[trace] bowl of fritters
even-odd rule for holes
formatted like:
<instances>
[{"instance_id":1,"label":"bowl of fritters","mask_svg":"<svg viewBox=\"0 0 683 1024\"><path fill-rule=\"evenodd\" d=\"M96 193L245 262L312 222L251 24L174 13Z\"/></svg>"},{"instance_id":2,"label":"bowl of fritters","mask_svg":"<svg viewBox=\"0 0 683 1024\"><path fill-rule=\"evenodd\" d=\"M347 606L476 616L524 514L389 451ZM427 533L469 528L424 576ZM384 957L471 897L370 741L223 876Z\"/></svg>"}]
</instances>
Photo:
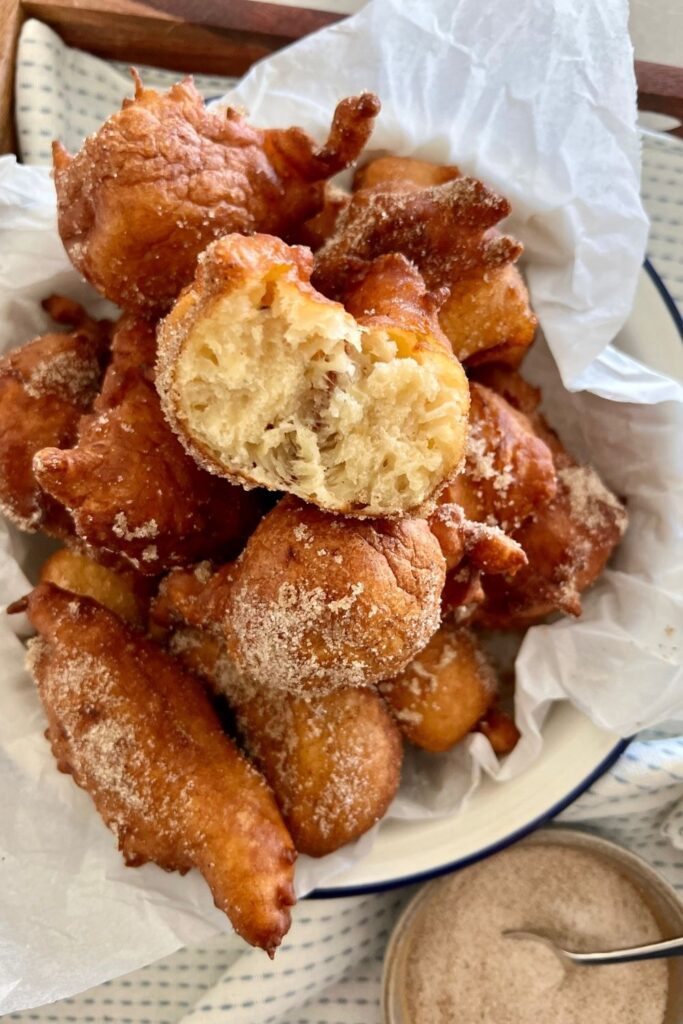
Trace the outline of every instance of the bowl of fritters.
<instances>
[{"instance_id":1,"label":"bowl of fritters","mask_svg":"<svg viewBox=\"0 0 683 1024\"><path fill-rule=\"evenodd\" d=\"M300 129L258 130L236 109L209 111L189 79L159 94L135 78L135 95L72 155L55 143L54 172L60 236L74 269L119 312L99 320L69 298L44 296L55 327L0 357L0 503L13 527L58 541L29 594L15 594L10 613L25 612L33 632L27 656L57 767L88 793L128 865L201 872L217 905L245 940L273 954L289 928L297 855L318 860L344 850L382 821L399 791L404 756L438 759L476 744L482 759L506 759L518 742L510 689L490 648L492 633L515 636L550 617L580 615L582 595L599 578L627 528L625 504L556 433L522 364L538 328L518 262L524 246L501 228L511 205L487 184L448 166L402 156L362 157L381 103L372 93L340 99L322 146ZM573 738L526 774L527 793L503 831L508 839L571 795L576 774L542 805L523 802L577 757L581 782L614 753L616 740L570 709L549 723L549 734ZM417 865L418 827L390 864L340 883L352 887L388 885L452 862ZM350 166L357 168L344 191L330 180Z\"/></svg>"}]
</instances>

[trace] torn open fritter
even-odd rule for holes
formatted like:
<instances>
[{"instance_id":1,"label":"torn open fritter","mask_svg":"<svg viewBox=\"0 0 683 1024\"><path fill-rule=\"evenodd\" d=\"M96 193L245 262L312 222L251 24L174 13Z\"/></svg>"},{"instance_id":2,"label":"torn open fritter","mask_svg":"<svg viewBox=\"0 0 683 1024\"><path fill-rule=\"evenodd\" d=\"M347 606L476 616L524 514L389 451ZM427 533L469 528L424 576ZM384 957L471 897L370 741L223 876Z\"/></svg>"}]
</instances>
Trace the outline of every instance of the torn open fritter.
<instances>
[{"instance_id":1,"label":"torn open fritter","mask_svg":"<svg viewBox=\"0 0 683 1024\"><path fill-rule=\"evenodd\" d=\"M471 382L469 432L465 460L461 471L442 491L440 501L460 504L468 519L499 526L508 533L522 524L536 509L549 501L557 490L556 474L552 454L547 444L536 434L528 417L508 403L501 395L477 382Z\"/></svg>"},{"instance_id":2,"label":"torn open fritter","mask_svg":"<svg viewBox=\"0 0 683 1024\"><path fill-rule=\"evenodd\" d=\"M510 212L509 204L476 180L459 176L458 167L437 165L407 158L386 157L372 162L356 174L356 191L345 212L339 216L335 233L317 254L314 284L331 297L344 299L347 279L357 265L389 252L400 252L415 263L431 290L446 286L449 292L439 311L439 322L457 357L467 363L501 362L517 366L535 335L537 321L530 307L527 289L514 263L523 247L512 238L500 234L492 227Z\"/></svg>"},{"instance_id":3,"label":"torn open fritter","mask_svg":"<svg viewBox=\"0 0 683 1024\"><path fill-rule=\"evenodd\" d=\"M417 270L397 254L367 266L358 283L363 300L348 299L351 312L315 291L310 284L311 252L268 236L230 235L213 244L201 257L194 285L185 291L159 329L157 384L168 420L196 459L211 471L244 483L289 492L327 509L353 515L386 516L403 514L425 503L457 469L465 446L469 400L467 378L439 329L433 303Z\"/></svg>"},{"instance_id":4,"label":"torn open fritter","mask_svg":"<svg viewBox=\"0 0 683 1024\"><path fill-rule=\"evenodd\" d=\"M191 624L213 627L227 640L227 649L241 673L263 684L299 695L323 694L347 686L366 686L396 674L428 641L440 623L440 598L445 576L445 559L425 519L361 520L332 515L288 496L263 518L237 562L214 574L203 575L201 597L196 597L196 583L190 578L185 584L185 617Z\"/></svg>"},{"instance_id":5,"label":"torn open fritter","mask_svg":"<svg viewBox=\"0 0 683 1024\"><path fill-rule=\"evenodd\" d=\"M155 334L153 325L126 315L117 326L112 346L112 359L91 415L82 418L74 448L43 447L34 457L33 467L41 487L70 511L79 539L90 548L125 558L142 573L152 576L172 566L188 564L208 555L229 558L238 553L260 517L259 497L205 472L189 457L165 420L154 383Z\"/></svg>"},{"instance_id":6,"label":"torn open fritter","mask_svg":"<svg viewBox=\"0 0 683 1024\"><path fill-rule=\"evenodd\" d=\"M495 672L471 630L445 622L427 644L395 678L383 682L378 686L405 737L418 747L434 752L448 750L470 733L492 705L497 691L497 680Z\"/></svg>"},{"instance_id":7,"label":"torn open fritter","mask_svg":"<svg viewBox=\"0 0 683 1024\"><path fill-rule=\"evenodd\" d=\"M126 862L133 867L152 860L166 870L184 873L194 866L205 876L217 906L227 914L239 935L272 953L289 928L295 850L272 795L264 781L224 733L201 683L152 641L143 638L102 605L43 582L28 597L28 616L40 635L30 645L29 662L48 721L48 736L59 767L90 795L108 827L114 832Z\"/></svg>"},{"instance_id":8,"label":"torn open fritter","mask_svg":"<svg viewBox=\"0 0 683 1024\"><path fill-rule=\"evenodd\" d=\"M190 78L176 84L164 95L144 87L135 73L135 98L124 100L121 110L110 117L73 158L58 142L53 147L54 175L58 201L59 231L72 263L100 292L129 311L150 317L165 313L182 288L191 281L198 255L214 239L232 232L251 233L257 231L286 235L321 209L326 180L356 160L370 134L380 104L370 93L342 100L336 108L327 143L319 147L302 129L264 130L252 126L236 109L208 111Z\"/></svg>"},{"instance_id":9,"label":"torn open fritter","mask_svg":"<svg viewBox=\"0 0 683 1024\"><path fill-rule=\"evenodd\" d=\"M50 534L65 537L72 531L71 519L63 506L43 490L33 473L33 458L36 452L47 446L68 446L74 442L81 417L91 406L99 390L109 350L111 322L92 320L79 304L55 294L43 302L43 306L55 322L72 327L68 332L46 334L0 357L0 509L13 522L26 531L41 529Z\"/></svg>"},{"instance_id":10,"label":"torn open fritter","mask_svg":"<svg viewBox=\"0 0 683 1024\"><path fill-rule=\"evenodd\" d=\"M321 696L300 697L242 677L225 651L224 641L205 630L180 629L171 636L170 649L195 673L207 678L215 690L226 697L234 713L237 731L248 753L271 787L298 852L320 858L360 837L383 817L399 785L403 749L398 729L374 688L346 687Z\"/></svg>"},{"instance_id":11,"label":"torn open fritter","mask_svg":"<svg viewBox=\"0 0 683 1024\"><path fill-rule=\"evenodd\" d=\"M488 578L484 583L486 598L477 617L487 624L497 628L512 628L530 625L555 611L579 616L581 609L580 595L598 578L626 529L628 518L624 505L606 486L592 467L577 463L537 409L540 393L515 373L493 369L483 377L487 382L501 390L510 403L517 406L552 453L557 483L555 496L538 506L533 513L512 535L525 551L529 563L511 578L505 575Z\"/></svg>"}]
</instances>

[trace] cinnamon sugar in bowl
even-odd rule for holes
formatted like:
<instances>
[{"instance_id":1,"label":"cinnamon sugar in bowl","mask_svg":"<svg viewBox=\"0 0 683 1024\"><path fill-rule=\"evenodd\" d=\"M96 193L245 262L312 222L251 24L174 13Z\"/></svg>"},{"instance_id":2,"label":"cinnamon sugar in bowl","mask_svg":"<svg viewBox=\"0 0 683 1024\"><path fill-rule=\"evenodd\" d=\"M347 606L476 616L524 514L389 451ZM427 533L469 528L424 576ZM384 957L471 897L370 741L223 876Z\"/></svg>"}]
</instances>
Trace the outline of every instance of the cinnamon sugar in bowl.
<instances>
[{"instance_id":1,"label":"cinnamon sugar in bowl","mask_svg":"<svg viewBox=\"0 0 683 1024\"><path fill-rule=\"evenodd\" d=\"M559 944L580 951L616 949L683 935L683 907L674 890L637 856L603 839L577 831L551 828L539 832L497 855L424 886L405 909L394 930L386 952L383 982L384 1024L683 1024L683 960L674 959L604 966L578 967L564 964L552 951L537 943L504 936L507 930L538 930L556 937Z\"/></svg>"}]
</instances>

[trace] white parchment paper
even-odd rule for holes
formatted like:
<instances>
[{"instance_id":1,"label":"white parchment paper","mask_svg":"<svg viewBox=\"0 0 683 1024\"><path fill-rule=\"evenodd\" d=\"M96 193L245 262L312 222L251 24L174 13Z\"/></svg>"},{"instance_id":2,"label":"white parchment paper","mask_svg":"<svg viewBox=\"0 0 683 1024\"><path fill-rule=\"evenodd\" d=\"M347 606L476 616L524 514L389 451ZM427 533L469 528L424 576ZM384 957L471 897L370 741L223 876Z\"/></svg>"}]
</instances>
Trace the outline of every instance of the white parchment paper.
<instances>
[{"instance_id":1,"label":"white parchment paper","mask_svg":"<svg viewBox=\"0 0 683 1024\"><path fill-rule=\"evenodd\" d=\"M629 505L631 526L612 568L585 600L583 617L530 630L518 656L517 714L523 740L501 767L480 735L447 756L410 756L392 815L409 819L453 812L485 771L503 781L517 774L542 752L541 722L551 702L569 697L597 722L624 735L683 712L683 679L680 654L683 623L683 388L607 346L628 315L643 255L647 227L640 203L632 57L623 0L520 0L501 8L478 0L374 1L356 17L282 52L255 68L231 96L264 125L301 124L322 137L338 98L365 88L376 90L384 106L372 147L455 162L508 195L515 211L509 227L526 243L526 273L549 348L539 342L528 362L527 374L543 386L551 418L580 456L588 457ZM126 869L87 796L56 771L43 731L45 724L31 680L23 669L22 620L0 618L0 1014L65 997L230 927L195 872L182 879L155 868ZM0 350L19 344L47 327L37 300L56 290L104 308L71 269L57 237L53 190L47 172L0 159ZM24 572L39 561L39 543L0 523L0 600L9 601L29 588ZM372 845L371 834L350 849L318 862L300 858L297 888L302 893L332 877Z\"/></svg>"}]
</instances>

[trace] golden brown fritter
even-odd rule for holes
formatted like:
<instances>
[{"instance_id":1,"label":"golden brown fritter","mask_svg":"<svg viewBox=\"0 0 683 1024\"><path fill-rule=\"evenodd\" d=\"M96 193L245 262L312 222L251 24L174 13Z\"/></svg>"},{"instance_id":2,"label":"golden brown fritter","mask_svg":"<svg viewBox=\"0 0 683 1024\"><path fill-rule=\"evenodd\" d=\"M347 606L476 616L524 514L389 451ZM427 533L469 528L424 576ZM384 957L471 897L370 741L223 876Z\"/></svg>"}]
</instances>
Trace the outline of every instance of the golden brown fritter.
<instances>
[{"instance_id":1,"label":"golden brown fritter","mask_svg":"<svg viewBox=\"0 0 683 1024\"><path fill-rule=\"evenodd\" d=\"M67 536L72 530L70 518L65 509L42 490L35 477L32 466L33 454L47 446L68 446L75 440L79 420L97 396L109 349L110 321L93 321L78 304L59 296L51 296L42 305L55 321L73 327L69 332L46 334L0 358L0 510L22 529L32 531L39 529L56 536Z\"/></svg>"},{"instance_id":2,"label":"golden brown fritter","mask_svg":"<svg viewBox=\"0 0 683 1024\"><path fill-rule=\"evenodd\" d=\"M448 572L461 567L463 562L479 571L492 574L503 573L514 575L526 562L526 556L519 543L498 527L468 519L459 503L444 502L429 517L429 527L438 540L445 558Z\"/></svg>"},{"instance_id":3,"label":"golden brown fritter","mask_svg":"<svg viewBox=\"0 0 683 1024\"><path fill-rule=\"evenodd\" d=\"M524 549L529 563L511 579L505 576L487 579L484 583L486 599L477 617L494 628L514 628L532 625L556 610L579 616L581 609L580 594L598 578L627 527L627 515L623 504L602 482L591 466L578 464L537 409L541 393L512 371L492 367L482 369L481 378L503 395L508 402L524 415L536 434L552 453L557 485L555 496L535 509L533 515L511 534Z\"/></svg>"},{"instance_id":4,"label":"golden brown fritter","mask_svg":"<svg viewBox=\"0 0 683 1024\"><path fill-rule=\"evenodd\" d=\"M60 235L73 265L104 295L131 312L150 317L163 314L194 274L196 259L212 240L232 232L286 235L321 209L326 180L355 161L365 144L380 106L376 97L368 93L342 100L337 106L327 142L320 148L302 129L264 130L252 127L236 109L209 113L190 77L175 85L164 95L144 87L136 74L135 99L124 100L121 110L111 116L72 158L58 142L53 147L54 178L57 192Z\"/></svg>"},{"instance_id":5,"label":"golden brown fritter","mask_svg":"<svg viewBox=\"0 0 683 1024\"><path fill-rule=\"evenodd\" d=\"M331 297L343 299L348 288L348 278L360 267L387 253L398 253L415 263L430 290L450 285L452 280L469 274L489 272L496 267L507 265L519 256L523 246L509 236L492 234L489 229L510 213L509 203L476 179L461 177L444 184L421 189L385 189L381 186L355 192L348 207L340 218L337 232L316 255L313 285Z\"/></svg>"},{"instance_id":6,"label":"golden brown fritter","mask_svg":"<svg viewBox=\"0 0 683 1024\"><path fill-rule=\"evenodd\" d=\"M263 518L237 562L212 577L200 568L199 577L207 586L197 599L191 574L173 574L168 583L184 603L184 615L190 624L217 629L227 642L228 652L242 673L264 685L298 694L318 695L347 686L365 686L398 673L439 627L440 597L445 575L445 562L437 541L424 519L360 520L327 514L288 496Z\"/></svg>"},{"instance_id":7,"label":"golden brown fritter","mask_svg":"<svg viewBox=\"0 0 683 1024\"><path fill-rule=\"evenodd\" d=\"M513 535L527 555L528 563L511 579L505 576L491 577L484 582L486 599L477 618L495 628L515 628L533 624L556 610L578 616L581 612L580 594L600 576L610 556L622 537L627 525L627 512L616 496L611 493L590 466L574 464L557 470L558 488L555 498L539 509Z\"/></svg>"},{"instance_id":8,"label":"golden brown fritter","mask_svg":"<svg viewBox=\"0 0 683 1024\"><path fill-rule=\"evenodd\" d=\"M288 239L291 243L307 246L314 251L319 248L334 234L339 217L346 208L350 200L350 193L328 183L325 189L322 209L313 217L303 223Z\"/></svg>"},{"instance_id":9,"label":"golden brown fritter","mask_svg":"<svg viewBox=\"0 0 683 1024\"><path fill-rule=\"evenodd\" d=\"M476 730L482 733L489 741L495 753L499 756L504 756L510 753L515 747L520 737L520 733L512 717L494 704L477 724Z\"/></svg>"},{"instance_id":10,"label":"golden brown fritter","mask_svg":"<svg viewBox=\"0 0 683 1024\"><path fill-rule=\"evenodd\" d=\"M488 710L494 699L497 687L495 672L485 656L474 633L468 629L445 624L396 678L380 683L379 689L389 706L404 736L417 746L433 752L448 750L470 733Z\"/></svg>"},{"instance_id":11,"label":"golden brown fritter","mask_svg":"<svg viewBox=\"0 0 683 1024\"><path fill-rule=\"evenodd\" d=\"M346 687L325 695L303 698L241 677L225 650L222 640L205 631L186 629L177 631L171 638L171 650L194 672L208 679L215 690L226 697L234 713L238 732L247 751L271 787L298 852L319 858L358 838L383 817L399 785L403 746L396 726L375 689Z\"/></svg>"},{"instance_id":12,"label":"golden brown fritter","mask_svg":"<svg viewBox=\"0 0 683 1024\"><path fill-rule=\"evenodd\" d=\"M321 507L355 516L398 516L421 507L457 468L465 446L469 400L467 378L439 329L432 302L418 272L402 256L390 255L368 265L349 303L357 316L316 292L310 285L311 252L266 235L229 235L212 244L201 257L195 282L186 290L160 326L157 383L166 416L194 457L213 472L247 484L292 493Z\"/></svg>"},{"instance_id":13,"label":"golden brown fritter","mask_svg":"<svg viewBox=\"0 0 683 1024\"><path fill-rule=\"evenodd\" d=\"M273 953L289 927L295 850L273 798L264 781L224 734L202 685L159 647L142 637L98 603L43 582L28 597L28 616L40 635L31 644L29 660L48 721L48 735L60 770L72 773L75 782L89 793L106 824L114 832L126 862L133 866L152 861L167 870L185 872L195 866L207 880L217 906L228 915L237 932L249 942Z\"/></svg>"},{"instance_id":14,"label":"golden brown fritter","mask_svg":"<svg viewBox=\"0 0 683 1024\"><path fill-rule=\"evenodd\" d=\"M546 443L536 435L529 419L494 391L476 382L470 382L470 428L465 462L462 471L441 493L441 501L459 503L469 519L496 525L509 532L519 526L540 506L548 502L558 489L552 454Z\"/></svg>"},{"instance_id":15,"label":"golden brown fritter","mask_svg":"<svg viewBox=\"0 0 683 1024\"><path fill-rule=\"evenodd\" d=\"M395 187L404 189L409 188L423 188L446 183L460 176L459 168L454 165L441 165L409 157L385 156L373 160L356 170L353 181L353 191L381 186L387 188Z\"/></svg>"},{"instance_id":16,"label":"golden brown fritter","mask_svg":"<svg viewBox=\"0 0 683 1024\"><path fill-rule=\"evenodd\" d=\"M113 569L98 562L93 558L82 553L64 548L57 551L45 562L40 571L40 582L54 583L60 589L91 598L111 611L128 624L146 629L151 594L149 579L131 569Z\"/></svg>"},{"instance_id":17,"label":"golden brown fritter","mask_svg":"<svg viewBox=\"0 0 683 1024\"><path fill-rule=\"evenodd\" d=\"M77 443L72 449L44 448L35 455L34 470L41 487L70 510L78 537L90 548L123 557L144 575L154 575L175 565L187 564L207 555L230 557L238 552L259 518L259 498L205 472L188 456L163 416L153 377L155 350L154 327L146 322L125 316L117 326L112 348L112 361L92 413L81 421Z\"/></svg>"},{"instance_id":18,"label":"golden brown fritter","mask_svg":"<svg viewBox=\"0 0 683 1024\"><path fill-rule=\"evenodd\" d=\"M520 244L494 230L492 226L509 213L509 205L474 179L461 178L456 167L442 166L408 158L384 157L357 171L354 196L347 210L338 217L336 232L318 254L314 284L326 294L343 300L347 281L356 272L358 264L390 251L402 253L416 264L432 291L446 286L449 293L441 305L438 320L458 359L473 365L492 361L517 366L535 336L537 321L530 308L528 292L514 263L523 249Z\"/></svg>"},{"instance_id":19,"label":"golden brown fritter","mask_svg":"<svg viewBox=\"0 0 683 1024\"><path fill-rule=\"evenodd\" d=\"M439 318L442 329L449 339L455 354L469 367L490 363L499 363L515 367L519 365L535 337L538 321L530 306L529 293L520 272L513 263L491 268L483 275L473 275L460 279L453 277L450 282L450 294L441 307Z\"/></svg>"}]
</instances>

